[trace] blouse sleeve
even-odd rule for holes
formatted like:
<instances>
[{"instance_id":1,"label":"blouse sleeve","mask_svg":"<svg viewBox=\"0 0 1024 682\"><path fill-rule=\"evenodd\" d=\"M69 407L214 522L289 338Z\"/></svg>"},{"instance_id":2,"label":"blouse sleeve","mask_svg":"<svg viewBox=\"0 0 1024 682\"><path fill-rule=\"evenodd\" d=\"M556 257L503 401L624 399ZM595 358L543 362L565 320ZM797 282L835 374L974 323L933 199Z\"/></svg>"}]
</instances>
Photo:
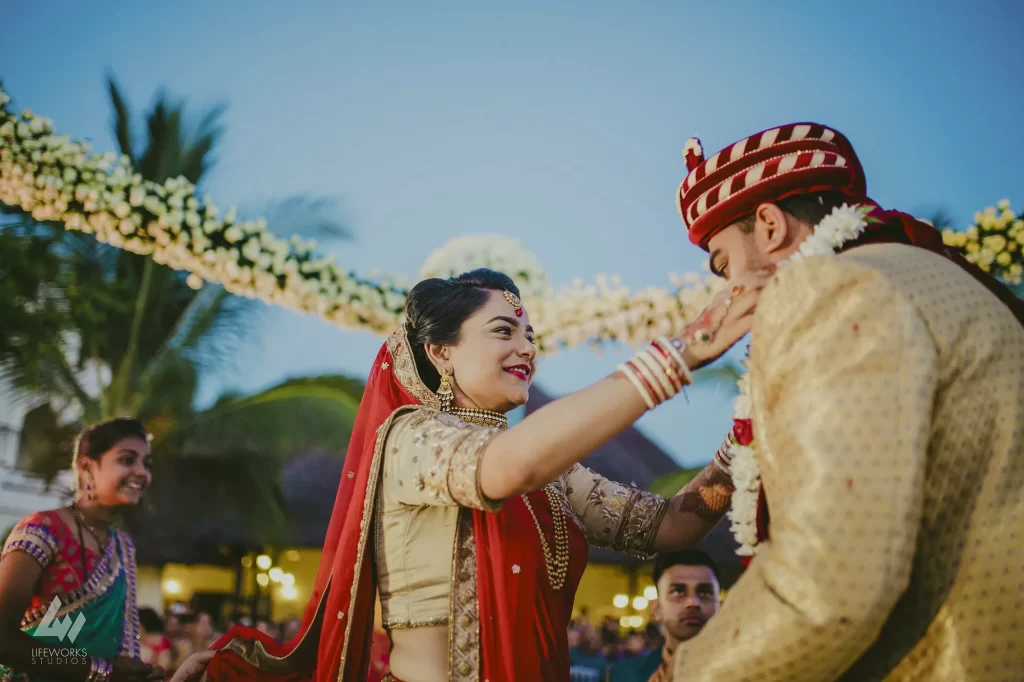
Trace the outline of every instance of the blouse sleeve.
<instances>
[{"instance_id":1,"label":"blouse sleeve","mask_svg":"<svg viewBox=\"0 0 1024 682\"><path fill-rule=\"evenodd\" d=\"M502 502L487 499L480 488L479 465L487 445L501 432L497 429L486 428L466 423L453 416L430 409L421 408L396 417L386 437L383 490L384 494L402 503L415 506L435 505L468 507L492 512L501 509Z\"/></svg>"},{"instance_id":2,"label":"blouse sleeve","mask_svg":"<svg viewBox=\"0 0 1024 682\"><path fill-rule=\"evenodd\" d=\"M46 513L38 512L23 518L11 531L4 545L1 557L6 557L10 552L20 551L30 555L38 562L43 569L47 568L59 551L59 545L52 526L52 520Z\"/></svg>"},{"instance_id":3,"label":"blouse sleeve","mask_svg":"<svg viewBox=\"0 0 1024 682\"><path fill-rule=\"evenodd\" d=\"M590 542L599 547L645 557L651 556L657 531L668 507L668 501L660 496L607 479L577 463L565 473L566 493L574 513L580 518Z\"/></svg>"}]
</instances>

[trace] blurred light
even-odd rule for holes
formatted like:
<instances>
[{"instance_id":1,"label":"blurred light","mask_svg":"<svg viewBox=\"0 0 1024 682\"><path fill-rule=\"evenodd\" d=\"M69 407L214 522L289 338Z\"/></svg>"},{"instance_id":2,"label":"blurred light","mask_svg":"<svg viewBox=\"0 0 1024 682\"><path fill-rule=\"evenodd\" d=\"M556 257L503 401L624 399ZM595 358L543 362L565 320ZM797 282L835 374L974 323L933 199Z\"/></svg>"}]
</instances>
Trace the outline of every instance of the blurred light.
<instances>
[{"instance_id":1,"label":"blurred light","mask_svg":"<svg viewBox=\"0 0 1024 682\"><path fill-rule=\"evenodd\" d=\"M299 561L301 557L300 552L296 550L290 550L286 553L285 557L288 561L295 562Z\"/></svg>"},{"instance_id":2,"label":"blurred light","mask_svg":"<svg viewBox=\"0 0 1024 682\"><path fill-rule=\"evenodd\" d=\"M295 582L295 575L288 573L282 575L281 580L282 585L289 587L294 586Z\"/></svg>"},{"instance_id":3,"label":"blurred light","mask_svg":"<svg viewBox=\"0 0 1024 682\"><path fill-rule=\"evenodd\" d=\"M627 607L629 603L629 599L628 595L622 594L618 594L613 599L613 605L617 608L623 608Z\"/></svg>"},{"instance_id":4,"label":"blurred light","mask_svg":"<svg viewBox=\"0 0 1024 682\"><path fill-rule=\"evenodd\" d=\"M626 628L630 627L631 618L628 616L622 616L619 622L621 627Z\"/></svg>"},{"instance_id":5,"label":"blurred light","mask_svg":"<svg viewBox=\"0 0 1024 682\"><path fill-rule=\"evenodd\" d=\"M264 573L257 574L257 582L259 586L264 587L268 586L270 581L268 575Z\"/></svg>"},{"instance_id":6,"label":"blurred light","mask_svg":"<svg viewBox=\"0 0 1024 682\"><path fill-rule=\"evenodd\" d=\"M267 570L272 566L272 561L270 557L266 555L259 555L256 560L257 567L262 570Z\"/></svg>"},{"instance_id":7,"label":"blurred light","mask_svg":"<svg viewBox=\"0 0 1024 682\"><path fill-rule=\"evenodd\" d=\"M181 590L181 586L179 582L175 580L169 580L165 582L164 587L165 591L170 594L178 594Z\"/></svg>"},{"instance_id":8,"label":"blurred light","mask_svg":"<svg viewBox=\"0 0 1024 682\"><path fill-rule=\"evenodd\" d=\"M648 601L645 597L639 596L633 599L632 603L634 609L639 610L645 610L648 606Z\"/></svg>"},{"instance_id":9,"label":"blurred light","mask_svg":"<svg viewBox=\"0 0 1024 682\"><path fill-rule=\"evenodd\" d=\"M649 602L657 600L657 588L653 586L647 586L644 591L644 596Z\"/></svg>"},{"instance_id":10,"label":"blurred light","mask_svg":"<svg viewBox=\"0 0 1024 682\"><path fill-rule=\"evenodd\" d=\"M250 556L246 556L242 558L241 563L243 567L248 568L252 566L252 559Z\"/></svg>"},{"instance_id":11,"label":"blurred light","mask_svg":"<svg viewBox=\"0 0 1024 682\"><path fill-rule=\"evenodd\" d=\"M282 581L282 577L284 573L282 569L278 567L270 568L269 575L270 580L276 583Z\"/></svg>"},{"instance_id":12,"label":"blurred light","mask_svg":"<svg viewBox=\"0 0 1024 682\"><path fill-rule=\"evenodd\" d=\"M642 616L632 616L628 619L630 620L629 626L633 628L638 628L643 626L644 620Z\"/></svg>"},{"instance_id":13,"label":"blurred light","mask_svg":"<svg viewBox=\"0 0 1024 682\"><path fill-rule=\"evenodd\" d=\"M280 596L287 600L292 600L296 599L297 595L297 591L295 587L290 585L284 585L280 590Z\"/></svg>"}]
</instances>

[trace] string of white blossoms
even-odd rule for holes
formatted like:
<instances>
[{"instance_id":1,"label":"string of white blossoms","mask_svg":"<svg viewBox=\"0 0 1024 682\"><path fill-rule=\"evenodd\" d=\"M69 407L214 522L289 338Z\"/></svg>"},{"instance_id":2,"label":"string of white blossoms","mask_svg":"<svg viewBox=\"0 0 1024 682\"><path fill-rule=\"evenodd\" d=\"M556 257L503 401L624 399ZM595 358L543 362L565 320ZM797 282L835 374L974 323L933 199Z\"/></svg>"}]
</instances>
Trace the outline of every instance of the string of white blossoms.
<instances>
[{"instance_id":1,"label":"string of white blossoms","mask_svg":"<svg viewBox=\"0 0 1024 682\"><path fill-rule=\"evenodd\" d=\"M343 327L387 334L400 324L408 291L407 279L399 276L362 277L314 254L315 244L277 238L262 221L238 222L234 208L221 217L211 198L197 199L195 187L181 177L159 184L147 181L132 169L126 157L92 154L88 145L54 133L51 121L26 111L19 117L7 111L8 96L0 88L0 202L30 214L37 220L58 222L68 229L92 234L101 242L152 258L157 262L190 273L188 284L199 289L204 281L222 285L230 292L320 316ZM633 292L616 279L599 278L591 287L580 281L556 291L551 288L537 258L520 244L499 236L485 235L454 240L427 259L423 269L442 276L479 267L507 270L522 286L541 351L548 352L592 342L645 343L660 335L675 335L711 300L713 278L690 275L676 278L673 289L655 287Z\"/></svg>"},{"instance_id":2,"label":"string of white blossoms","mask_svg":"<svg viewBox=\"0 0 1024 682\"><path fill-rule=\"evenodd\" d=\"M749 445L742 445L737 442L729 443L731 477L735 488L729 513L731 529L739 546L737 553L742 556L756 555L758 542L756 521L761 482L760 470L755 454L756 442L751 441ZM869 222L868 215L872 207L844 205L835 209L815 227L813 233L801 245L798 251L779 265L786 265L807 257L833 254L845 244L858 238L863 232ZM749 374L745 371L738 380L739 395L734 401L733 420L751 420L751 387Z\"/></svg>"}]
</instances>

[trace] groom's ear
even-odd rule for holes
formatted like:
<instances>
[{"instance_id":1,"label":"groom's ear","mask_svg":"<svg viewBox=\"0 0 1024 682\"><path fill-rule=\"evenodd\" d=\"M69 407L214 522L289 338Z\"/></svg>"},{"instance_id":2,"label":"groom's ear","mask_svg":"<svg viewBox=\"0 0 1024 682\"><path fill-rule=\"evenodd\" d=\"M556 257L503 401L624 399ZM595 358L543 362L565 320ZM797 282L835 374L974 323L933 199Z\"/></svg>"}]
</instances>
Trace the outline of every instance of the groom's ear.
<instances>
[{"instance_id":1,"label":"groom's ear","mask_svg":"<svg viewBox=\"0 0 1024 682\"><path fill-rule=\"evenodd\" d=\"M759 249L768 254L773 253L786 247L791 243L793 235L792 227L788 215L774 203L763 203L758 206L754 213L755 222L754 227L754 233Z\"/></svg>"}]
</instances>

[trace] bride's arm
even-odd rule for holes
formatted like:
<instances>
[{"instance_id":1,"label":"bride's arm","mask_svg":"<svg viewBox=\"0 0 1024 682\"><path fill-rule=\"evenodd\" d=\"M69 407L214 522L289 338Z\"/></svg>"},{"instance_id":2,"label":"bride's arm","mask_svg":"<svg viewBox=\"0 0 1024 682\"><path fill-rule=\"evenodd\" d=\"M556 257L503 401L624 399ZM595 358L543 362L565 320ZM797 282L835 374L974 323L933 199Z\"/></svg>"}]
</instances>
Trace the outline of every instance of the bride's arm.
<instances>
[{"instance_id":1,"label":"bride's arm","mask_svg":"<svg viewBox=\"0 0 1024 682\"><path fill-rule=\"evenodd\" d=\"M579 464L573 465L564 476L566 496L573 511L580 520L592 545L648 559L658 552L695 546L712 530L729 508L733 489L730 478L721 467L713 462L707 466L671 499L608 479Z\"/></svg>"},{"instance_id":2,"label":"bride's arm","mask_svg":"<svg viewBox=\"0 0 1024 682\"><path fill-rule=\"evenodd\" d=\"M620 371L589 387L554 401L526 417L521 423L495 437L487 446L480 461L479 482L482 493L489 499L500 500L540 488L631 425L646 411L647 407L639 392ZM685 328L682 338L688 342L683 354L689 371L695 370L718 358L749 331L757 298L767 276L758 274L742 282L743 292L733 298L718 297L693 324ZM711 331L712 340L699 344L692 343L706 331Z\"/></svg>"},{"instance_id":3,"label":"bride's arm","mask_svg":"<svg viewBox=\"0 0 1024 682\"><path fill-rule=\"evenodd\" d=\"M730 477L713 461L701 471L669 501L668 508L661 521L654 539L653 550L659 552L695 546L718 524L729 508L734 488Z\"/></svg>"}]
</instances>

